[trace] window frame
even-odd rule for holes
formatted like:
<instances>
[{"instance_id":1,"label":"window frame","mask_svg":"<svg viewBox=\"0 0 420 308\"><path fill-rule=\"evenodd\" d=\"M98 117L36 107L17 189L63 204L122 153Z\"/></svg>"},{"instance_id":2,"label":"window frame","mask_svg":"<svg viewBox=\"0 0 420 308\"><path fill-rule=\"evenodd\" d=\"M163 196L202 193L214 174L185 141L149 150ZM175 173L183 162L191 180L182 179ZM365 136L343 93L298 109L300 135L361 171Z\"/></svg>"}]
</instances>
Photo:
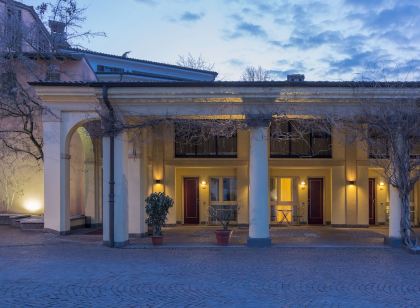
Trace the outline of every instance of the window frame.
<instances>
[{"instance_id":1,"label":"window frame","mask_svg":"<svg viewBox=\"0 0 420 308\"><path fill-rule=\"evenodd\" d=\"M286 139L281 141L279 140L273 140L272 135L271 128L270 130L270 158L314 158L329 159L333 158L332 147L332 134L328 134L324 132L319 132L313 129L312 128L309 134L309 147L311 154L307 155L297 154L293 153L292 148L293 142L297 140L291 139ZM329 144L329 151L323 151L319 153L313 154L314 143L314 139L321 139L330 140L326 142L330 143ZM278 154L272 153L273 143L276 142L283 142L287 143L287 154ZM291 134L293 129L293 125L292 124L293 120L289 120L287 123L287 133ZM323 138L318 136L323 135Z\"/></svg>"},{"instance_id":2,"label":"window frame","mask_svg":"<svg viewBox=\"0 0 420 308\"><path fill-rule=\"evenodd\" d=\"M234 139L234 146L235 150L234 154L219 154L219 138L224 138L228 139L228 137L222 136L212 136L215 146L215 154L207 154L205 153L201 155L198 151L200 144L196 143L197 144L188 144L194 148L194 154L184 154L177 152L177 148L178 148L177 144L185 144L187 143L182 143L177 141L177 138L176 127L175 125L174 142L174 157L177 158L237 158L238 154L238 147L237 132L231 137L230 138Z\"/></svg>"}]
</instances>

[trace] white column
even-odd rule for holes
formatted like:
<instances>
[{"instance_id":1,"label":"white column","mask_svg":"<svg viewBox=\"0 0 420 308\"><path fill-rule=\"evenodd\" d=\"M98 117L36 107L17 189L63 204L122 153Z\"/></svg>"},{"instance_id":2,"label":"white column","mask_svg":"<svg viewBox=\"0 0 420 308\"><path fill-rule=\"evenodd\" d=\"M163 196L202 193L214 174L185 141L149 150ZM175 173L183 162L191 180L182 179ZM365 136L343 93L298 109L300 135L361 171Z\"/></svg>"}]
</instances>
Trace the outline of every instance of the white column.
<instances>
[{"instance_id":1,"label":"white column","mask_svg":"<svg viewBox=\"0 0 420 308\"><path fill-rule=\"evenodd\" d=\"M140 176L140 160L138 154L132 153L128 155L128 166L127 170L128 182L128 222L129 234L136 236L139 236L143 233L141 229L141 216L140 214L142 202L141 203Z\"/></svg>"},{"instance_id":2,"label":"white column","mask_svg":"<svg viewBox=\"0 0 420 308\"><path fill-rule=\"evenodd\" d=\"M68 180L69 162L69 155L64 152L65 148L64 146L65 136L62 136L61 122L58 117L51 117L52 119L43 118L44 156L44 229L56 232L60 234L67 234L70 230L69 211L66 200Z\"/></svg>"},{"instance_id":3,"label":"white column","mask_svg":"<svg viewBox=\"0 0 420 308\"><path fill-rule=\"evenodd\" d=\"M114 179L115 183L114 190L114 247L122 247L128 243L128 202L127 198L128 194L127 181L127 144L125 134L120 134L114 138ZM103 220L103 239L105 244L109 244L110 240L109 235L109 203L110 153L110 138L108 137L103 138L103 193L104 207Z\"/></svg>"},{"instance_id":4,"label":"white column","mask_svg":"<svg viewBox=\"0 0 420 308\"><path fill-rule=\"evenodd\" d=\"M250 149L249 172L249 233L248 246L255 246L262 247L271 245L271 240L269 230L269 201L268 199L269 193L268 156L268 130L267 126L256 126L250 128Z\"/></svg>"},{"instance_id":5,"label":"white column","mask_svg":"<svg viewBox=\"0 0 420 308\"><path fill-rule=\"evenodd\" d=\"M398 189L391 185L390 186L390 197L389 220L389 236L387 240L391 246L397 246L401 245L401 226L400 228L401 222L401 202Z\"/></svg>"}]
</instances>

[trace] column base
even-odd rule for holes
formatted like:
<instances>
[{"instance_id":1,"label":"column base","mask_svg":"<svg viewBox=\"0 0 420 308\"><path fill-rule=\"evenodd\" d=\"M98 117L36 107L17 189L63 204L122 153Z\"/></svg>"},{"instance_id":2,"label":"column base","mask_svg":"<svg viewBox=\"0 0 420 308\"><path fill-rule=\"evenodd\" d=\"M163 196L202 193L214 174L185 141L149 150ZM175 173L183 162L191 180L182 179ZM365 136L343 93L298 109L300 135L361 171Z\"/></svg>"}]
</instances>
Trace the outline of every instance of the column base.
<instances>
[{"instance_id":1,"label":"column base","mask_svg":"<svg viewBox=\"0 0 420 308\"><path fill-rule=\"evenodd\" d=\"M248 238L247 242L247 246L250 247L256 247L260 248L269 247L271 246L271 238Z\"/></svg>"},{"instance_id":2,"label":"column base","mask_svg":"<svg viewBox=\"0 0 420 308\"><path fill-rule=\"evenodd\" d=\"M53 229L47 228L43 228L44 232L53 234L58 235L65 236L63 235L68 235L70 234L70 230L66 231L58 231Z\"/></svg>"},{"instance_id":3,"label":"column base","mask_svg":"<svg viewBox=\"0 0 420 308\"><path fill-rule=\"evenodd\" d=\"M114 242L114 246L111 248L120 248L124 247L128 245L129 241L127 240L128 241L120 242ZM110 242L111 241L103 241L103 245L106 246L111 247Z\"/></svg>"},{"instance_id":4,"label":"column base","mask_svg":"<svg viewBox=\"0 0 420 308\"><path fill-rule=\"evenodd\" d=\"M384 242L384 244L395 248L398 248L402 247L402 240L401 238L391 237L385 237Z\"/></svg>"}]
</instances>

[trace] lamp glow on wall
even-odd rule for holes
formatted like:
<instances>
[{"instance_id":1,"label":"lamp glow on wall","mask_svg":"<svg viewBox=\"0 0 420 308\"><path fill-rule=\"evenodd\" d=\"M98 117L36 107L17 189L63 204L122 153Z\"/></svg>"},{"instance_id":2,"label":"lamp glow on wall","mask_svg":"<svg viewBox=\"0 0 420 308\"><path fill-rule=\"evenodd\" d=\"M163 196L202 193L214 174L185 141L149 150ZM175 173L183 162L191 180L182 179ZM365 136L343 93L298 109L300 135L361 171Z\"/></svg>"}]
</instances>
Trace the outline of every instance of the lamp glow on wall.
<instances>
[{"instance_id":1,"label":"lamp glow on wall","mask_svg":"<svg viewBox=\"0 0 420 308\"><path fill-rule=\"evenodd\" d=\"M205 189L207 186L207 181L203 179L203 181L202 179L200 183L202 188Z\"/></svg>"},{"instance_id":2,"label":"lamp glow on wall","mask_svg":"<svg viewBox=\"0 0 420 308\"><path fill-rule=\"evenodd\" d=\"M306 185L305 179L304 181L303 179L300 183L300 185L301 189L305 189Z\"/></svg>"},{"instance_id":3,"label":"lamp glow on wall","mask_svg":"<svg viewBox=\"0 0 420 308\"><path fill-rule=\"evenodd\" d=\"M384 181L380 181L379 184L380 191L381 190L383 190L385 186L385 185Z\"/></svg>"},{"instance_id":4,"label":"lamp glow on wall","mask_svg":"<svg viewBox=\"0 0 420 308\"><path fill-rule=\"evenodd\" d=\"M36 199L29 199L24 202L24 208L28 211L32 213L38 212L42 209L42 205L40 201Z\"/></svg>"}]
</instances>

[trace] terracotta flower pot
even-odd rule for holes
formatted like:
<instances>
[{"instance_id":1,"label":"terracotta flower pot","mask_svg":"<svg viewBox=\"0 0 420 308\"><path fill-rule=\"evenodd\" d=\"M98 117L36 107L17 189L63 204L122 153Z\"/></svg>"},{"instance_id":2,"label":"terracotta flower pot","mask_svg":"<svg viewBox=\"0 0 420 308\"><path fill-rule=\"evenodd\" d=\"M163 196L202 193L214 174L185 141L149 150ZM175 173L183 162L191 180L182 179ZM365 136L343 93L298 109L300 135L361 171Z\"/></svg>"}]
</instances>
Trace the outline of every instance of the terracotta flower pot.
<instances>
[{"instance_id":1,"label":"terracotta flower pot","mask_svg":"<svg viewBox=\"0 0 420 308\"><path fill-rule=\"evenodd\" d=\"M162 245L163 243L163 236L152 236L151 239L152 237L152 241L153 245Z\"/></svg>"},{"instance_id":2,"label":"terracotta flower pot","mask_svg":"<svg viewBox=\"0 0 420 308\"><path fill-rule=\"evenodd\" d=\"M228 245L229 243L230 238L232 234L232 230L216 230L215 232L218 246L219 245Z\"/></svg>"}]
</instances>

